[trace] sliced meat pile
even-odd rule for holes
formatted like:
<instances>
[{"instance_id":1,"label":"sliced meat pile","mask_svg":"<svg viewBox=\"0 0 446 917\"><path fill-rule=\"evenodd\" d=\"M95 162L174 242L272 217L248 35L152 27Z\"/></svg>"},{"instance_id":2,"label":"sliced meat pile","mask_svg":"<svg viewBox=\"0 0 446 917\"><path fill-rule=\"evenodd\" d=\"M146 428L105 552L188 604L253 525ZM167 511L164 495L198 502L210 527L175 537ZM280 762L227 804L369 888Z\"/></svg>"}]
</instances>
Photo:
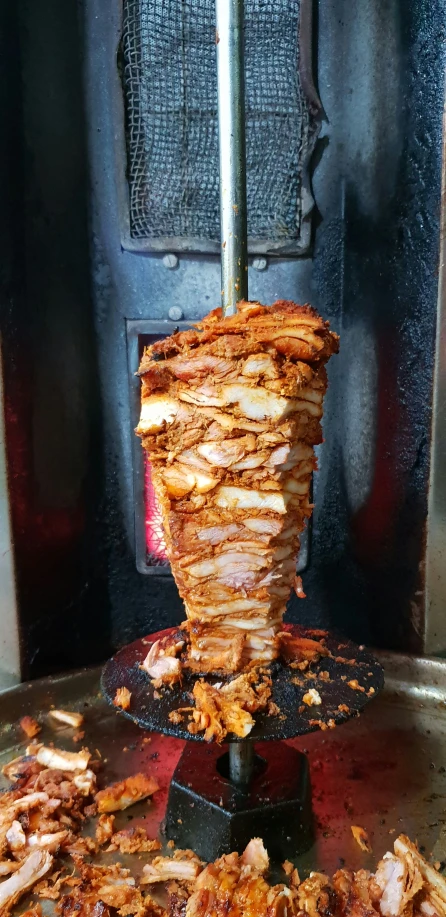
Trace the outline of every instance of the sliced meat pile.
<instances>
[{"instance_id":1,"label":"sliced meat pile","mask_svg":"<svg viewBox=\"0 0 446 917\"><path fill-rule=\"evenodd\" d=\"M313 447L322 441L321 423L323 398L327 387L325 364L338 349L338 338L312 308L281 300L270 307L248 302L239 303L237 315L223 319L221 309L214 310L195 329L170 336L146 349L138 372L142 378L141 415L137 430L151 463L154 487L163 515L168 557L187 612L190 642L188 666L199 673L234 673L253 663L270 661L278 655L277 637L295 576L299 537L312 510L309 491L312 472L317 467ZM180 676L180 664L171 654L161 663L158 657L155 679L165 675L168 681Z\"/></svg>"}]
</instances>

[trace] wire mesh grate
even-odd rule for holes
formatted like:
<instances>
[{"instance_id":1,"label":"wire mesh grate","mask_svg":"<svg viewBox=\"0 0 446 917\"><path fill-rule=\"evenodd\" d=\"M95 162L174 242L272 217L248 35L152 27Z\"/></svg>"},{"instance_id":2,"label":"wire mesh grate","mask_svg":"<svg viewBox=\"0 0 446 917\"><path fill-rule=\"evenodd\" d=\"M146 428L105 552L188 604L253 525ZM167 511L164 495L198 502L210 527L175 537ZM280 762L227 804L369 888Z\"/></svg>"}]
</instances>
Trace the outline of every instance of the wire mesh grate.
<instances>
[{"instance_id":1,"label":"wire mesh grate","mask_svg":"<svg viewBox=\"0 0 446 917\"><path fill-rule=\"evenodd\" d=\"M125 100L131 238L143 240L171 239L219 241L220 232L219 217L217 95L215 35L215 0L123 0L123 81ZM300 0L245 0L245 58L247 163L248 236L258 242L297 242L302 228L302 182L315 131L299 79L299 30Z\"/></svg>"}]
</instances>

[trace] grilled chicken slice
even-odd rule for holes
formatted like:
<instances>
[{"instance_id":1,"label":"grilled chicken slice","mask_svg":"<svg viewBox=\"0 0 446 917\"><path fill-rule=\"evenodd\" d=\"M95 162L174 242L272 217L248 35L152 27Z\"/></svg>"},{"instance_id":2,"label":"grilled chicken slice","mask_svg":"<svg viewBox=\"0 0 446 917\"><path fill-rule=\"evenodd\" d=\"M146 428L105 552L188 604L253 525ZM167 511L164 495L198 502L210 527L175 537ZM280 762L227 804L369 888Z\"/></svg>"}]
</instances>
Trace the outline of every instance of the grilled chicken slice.
<instances>
[{"instance_id":1,"label":"grilled chicken slice","mask_svg":"<svg viewBox=\"0 0 446 917\"><path fill-rule=\"evenodd\" d=\"M43 766L69 772L86 771L91 756L88 751L83 750L78 753L42 746L37 750L37 762Z\"/></svg>"},{"instance_id":2,"label":"grilled chicken slice","mask_svg":"<svg viewBox=\"0 0 446 917\"><path fill-rule=\"evenodd\" d=\"M159 789L158 785L155 779L142 773L131 776L100 791L96 794L95 799L99 813L109 813L123 810L136 803L150 796Z\"/></svg>"},{"instance_id":3,"label":"grilled chicken slice","mask_svg":"<svg viewBox=\"0 0 446 917\"><path fill-rule=\"evenodd\" d=\"M220 308L211 313L194 329L168 337L146 349L139 371L142 380L141 413L137 430L152 466L153 486L162 511L168 558L189 619L189 667L198 672L237 673L249 664L272 661L279 653L278 635L289 594L294 584L299 537L312 510L310 499L311 474L316 467L314 446L322 441L322 403L327 384L325 363L338 348L338 338L312 308L281 301L268 308L256 303L239 303L237 314L223 320ZM180 678L181 668L177 659L164 656L155 644L144 666L153 679L171 682Z\"/></svg>"},{"instance_id":4,"label":"grilled chicken slice","mask_svg":"<svg viewBox=\"0 0 446 917\"><path fill-rule=\"evenodd\" d=\"M62 723L77 729L83 724L84 718L82 714L78 712L61 710L62 709L52 709L48 712L51 717L58 722Z\"/></svg>"}]
</instances>

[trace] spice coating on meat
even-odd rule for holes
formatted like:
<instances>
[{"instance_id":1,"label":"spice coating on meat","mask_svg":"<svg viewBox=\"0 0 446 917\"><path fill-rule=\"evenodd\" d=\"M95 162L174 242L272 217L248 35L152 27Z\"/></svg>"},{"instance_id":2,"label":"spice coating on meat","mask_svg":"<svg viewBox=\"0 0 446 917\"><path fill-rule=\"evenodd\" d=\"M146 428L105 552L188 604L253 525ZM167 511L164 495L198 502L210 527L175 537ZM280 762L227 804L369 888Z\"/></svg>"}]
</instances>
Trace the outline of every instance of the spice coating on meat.
<instances>
[{"instance_id":1,"label":"spice coating on meat","mask_svg":"<svg viewBox=\"0 0 446 917\"><path fill-rule=\"evenodd\" d=\"M142 380L141 415L137 430L152 466L153 484L163 515L168 558L189 619L189 666L197 672L236 672L253 663L271 661L279 654L277 636L295 577L300 535L311 512L310 483L316 464L313 447L322 441L322 404L327 385L325 363L338 349L338 338L312 308L281 300L270 307L245 302L239 303L237 314L223 320L220 308L209 314L196 328L164 339L146 349L139 371ZM179 677L171 660L168 677ZM167 662L158 658L155 676Z\"/></svg>"}]
</instances>

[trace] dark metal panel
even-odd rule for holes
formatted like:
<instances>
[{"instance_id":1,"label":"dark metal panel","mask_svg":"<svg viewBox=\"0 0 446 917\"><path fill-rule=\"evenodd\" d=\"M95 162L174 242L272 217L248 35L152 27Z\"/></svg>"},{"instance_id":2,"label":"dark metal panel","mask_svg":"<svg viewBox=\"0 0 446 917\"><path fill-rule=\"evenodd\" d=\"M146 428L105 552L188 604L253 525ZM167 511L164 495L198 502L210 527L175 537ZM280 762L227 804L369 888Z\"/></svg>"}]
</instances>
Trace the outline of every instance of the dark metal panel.
<instances>
[{"instance_id":1,"label":"dark metal panel","mask_svg":"<svg viewBox=\"0 0 446 917\"><path fill-rule=\"evenodd\" d=\"M5 57L8 74L3 84L11 95L11 115L2 146L9 148L10 168L1 185L12 199L9 217L12 270L5 308L2 312L6 418L10 495L24 674L76 665L76 660L97 658L107 644L101 571L93 562L92 536L96 507L99 441L99 404L94 352L89 269L87 203L88 176L85 153L85 126L82 83L82 51L77 2L50 0L3 5L10 9Z\"/></svg>"},{"instance_id":2,"label":"dark metal panel","mask_svg":"<svg viewBox=\"0 0 446 917\"><path fill-rule=\"evenodd\" d=\"M446 457L446 259L446 210L445 206L446 182L446 139L443 131L443 174L441 220L441 239L436 346L435 361L430 481L426 543L426 586L424 600L424 622L419 622L420 627L424 626L424 643L426 652L444 654L446 650ZM419 616L419 603L415 607Z\"/></svg>"},{"instance_id":3,"label":"dark metal panel","mask_svg":"<svg viewBox=\"0 0 446 917\"><path fill-rule=\"evenodd\" d=\"M374 3L320 3L319 8L319 76L322 99L329 121L329 143L315 181L315 193L324 219L316 237L315 270L318 303L334 321L341 336L341 354L331 369L332 386L326 406L325 429L329 454L316 496L312 569L305 582L310 616L319 607L326 621L335 621L352 635L386 647L424 650L423 591L433 365L437 299L440 222L442 112L444 97L445 48L444 41L445 3L428 1L380 0Z\"/></svg>"}]
</instances>

